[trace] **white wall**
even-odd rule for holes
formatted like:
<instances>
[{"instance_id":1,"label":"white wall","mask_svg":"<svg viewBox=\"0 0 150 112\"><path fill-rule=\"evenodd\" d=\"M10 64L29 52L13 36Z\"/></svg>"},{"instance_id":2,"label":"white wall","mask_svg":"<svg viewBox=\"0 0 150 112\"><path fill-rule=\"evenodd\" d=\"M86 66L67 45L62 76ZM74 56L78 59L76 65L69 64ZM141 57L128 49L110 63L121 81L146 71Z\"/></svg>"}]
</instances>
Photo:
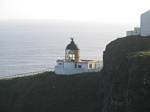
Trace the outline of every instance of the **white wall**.
<instances>
[{"instance_id":1,"label":"white wall","mask_svg":"<svg viewBox=\"0 0 150 112\"><path fill-rule=\"evenodd\" d=\"M128 31L126 32L126 36L134 36L142 34L140 32L140 28L139 27L135 27L134 30L130 31Z\"/></svg>"},{"instance_id":2,"label":"white wall","mask_svg":"<svg viewBox=\"0 0 150 112\"><path fill-rule=\"evenodd\" d=\"M150 10L146 12L141 15L141 36L150 36Z\"/></svg>"},{"instance_id":3,"label":"white wall","mask_svg":"<svg viewBox=\"0 0 150 112\"><path fill-rule=\"evenodd\" d=\"M90 63L94 65L92 66L94 67L96 63L96 68L89 68L88 67L89 64L87 63L77 63L77 68L75 68L75 63L73 62L65 62L62 67L62 65L56 65L55 68L55 73L57 74L64 75L68 75L81 73L92 72L96 72L101 71L99 70L103 67L100 65L99 66L99 62L95 63ZM80 68L78 68L78 64L79 65L83 66Z\"/></svg>"}]
</instances>

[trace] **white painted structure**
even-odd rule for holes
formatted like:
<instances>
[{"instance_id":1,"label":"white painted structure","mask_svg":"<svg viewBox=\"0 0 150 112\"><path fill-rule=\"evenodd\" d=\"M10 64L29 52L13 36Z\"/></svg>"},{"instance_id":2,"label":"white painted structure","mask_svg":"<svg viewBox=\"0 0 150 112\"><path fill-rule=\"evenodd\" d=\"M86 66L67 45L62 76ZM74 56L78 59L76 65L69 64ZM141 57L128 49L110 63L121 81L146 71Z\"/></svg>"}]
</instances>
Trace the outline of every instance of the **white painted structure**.
<instances>
[{"instance_id":1,"label":"white painted structure","mask_svg":"<svg viewBox=\"0 0 150 112\"><path fill-rule=\"evenodd\" d=\"M134 30L128 31L126 32L126 36L136 36L141 34L140 29L140 27L135 27Z\"/></svg>"},{"instance_id":2,"label":"white painted structure","mask_svg":"<svg viewBox=\"0 0 150 112\"><path fill-rule=\"evenodd\" d=\"M79 54L79 50L76 44L74 42L72 37L71 42L71 43L67 45L65 52L65 59L61 60L57 60L56 63L57 61L57 65L55 67L55 74L66 75L76 74L81 73L92 72L96 72L100 71L102 67L102 63L99 62L101 61L91 60L82 60L78 59L80 58Z\"/></svg>"},{"instance_id":3,"label":"white painted structure","mask_svg":"<svg viewBox=\"0 0 150 112\"><path fill-rule=\"evenodd\" d=\"M150 10L146 12L141 15L141 24L140 22L141 26L140 24L141 28L141 36L150 36Z\"/></svg>"},{"instance_id":4,"label":"white painted structure","mask_svg":"<svg viewBox=\"0 0 150 112\"><path fill-rule=\"evenodd\" d=\"M145 36L150 36L150 10L146 12L142 14L141 13L140 26L141 27L135 27L134 30L128 31L126 32L126 36L138 36L136 35Z\"/></svg>"}]
</instances>

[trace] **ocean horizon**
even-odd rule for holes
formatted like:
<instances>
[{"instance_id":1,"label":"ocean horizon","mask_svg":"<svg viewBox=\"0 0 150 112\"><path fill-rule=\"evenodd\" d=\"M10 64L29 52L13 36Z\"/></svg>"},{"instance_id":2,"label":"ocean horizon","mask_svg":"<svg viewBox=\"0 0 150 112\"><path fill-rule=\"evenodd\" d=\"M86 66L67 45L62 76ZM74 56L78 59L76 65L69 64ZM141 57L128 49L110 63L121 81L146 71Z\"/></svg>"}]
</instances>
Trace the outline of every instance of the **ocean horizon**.
<instances>
[{"instance_id":1,"label":"ocean horizon","mask_svg":"<svg viewBox=\"0 0 150 112\"><path fill-rule=\"evenodd\" d=\"M91 59L102 60L102 56L106 45L113 40L121 37L125 36L125 31L133 26L126 24L107 23L89 22L57 21L35 21L37 22L31 21L20 21L10 22L0 22L0 76L5 76L18 74L45 70L49 68L53 69L55 65L55 61L60 58L64 58L65 49L66 45L70 43L70 38L73 37L78 46L80 50L80 59Z\"/></svg>"}]
</instances>

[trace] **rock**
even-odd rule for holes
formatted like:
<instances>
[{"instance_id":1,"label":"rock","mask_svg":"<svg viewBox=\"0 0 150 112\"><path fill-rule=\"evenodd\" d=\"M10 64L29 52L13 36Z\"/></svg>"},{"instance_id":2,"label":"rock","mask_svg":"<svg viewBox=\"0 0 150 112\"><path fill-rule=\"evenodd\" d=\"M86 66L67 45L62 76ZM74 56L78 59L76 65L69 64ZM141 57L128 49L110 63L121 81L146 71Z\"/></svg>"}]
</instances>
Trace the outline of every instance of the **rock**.
<instances>
[{"instance_id":1,"label":"rock","mask_svg":"<svg viewBox=\"0 0 150 112\"><path fill-rule=\"evenodd\" d=\"M134 87L140 82L141 78L142 77L139 77L138 73L143 73L143 76L145 73L150 74L150 70L148 66L149 65L144 62L144 58L142 62L142 63L147 65L147 68L145 72L142 71L144 70L139 68L142 66L139 60L135 61L136 59L132 60L132 58L129 59L129 54L135 52L149 50L150 48L150 38L146 37L132 36L134 37L128 37L120 38L114 41L107 45L105 50L104 53L103 61L104 65L103 72L103 80L101 85L105 86L103 88L104 96L102 112L134 112L134 110L136 110L135 112L138 112L138 109L132 108L135 107L143 109L145 109L139 104L143 105L145 101L141 100L138 101L144 101L137 105L136 100L138 100L138 97L134 97L132 96L140 96L136 92L132 92L132 90L134 91ZM138 91L142 91L142 87L141 89L137 90ZM145 61L148 60L147 58ZM134 76L134 78L131 77ZM135 64L134 61L136 62ZM143 78L142 74L141 75ZM135 98L134 100L132 99Z\"/></svg>"}]
</instances>

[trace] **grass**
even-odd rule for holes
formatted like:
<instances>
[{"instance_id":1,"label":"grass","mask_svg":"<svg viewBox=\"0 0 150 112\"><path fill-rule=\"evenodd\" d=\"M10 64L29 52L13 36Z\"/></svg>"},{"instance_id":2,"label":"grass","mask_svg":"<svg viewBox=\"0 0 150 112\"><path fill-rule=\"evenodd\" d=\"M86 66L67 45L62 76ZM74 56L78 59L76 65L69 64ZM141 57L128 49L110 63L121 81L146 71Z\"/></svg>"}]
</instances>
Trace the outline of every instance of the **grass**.
<instances>
[{"instance_id":1,"label":"grass","mask_svg":"<svg viewBox=\"0 0 150 112\"><path fill-rule=\"evenodd\" d=\"M56 75L52 72L46 72L44 73L43 73L31 76L22 77L14 78L7 80L0 80L0 112L53 112L61 112L59 111L68 112L95 112L98 108L100 104L98 100L98 98L99 80L100 73L89 73L73 75L67 76L69 75Z\"/></svg>"},{"instance_id":2,"label":"grass","mask_svg":"<svg viewBox=\"0 0 150 112\"><path fill-rule=\"evenodd\" d=\"M134 58L139 57L150 57L150 51L140 51L138 52L131 53L130 52L129 57L136 57Z\"/></svg>"}]
</instances>

